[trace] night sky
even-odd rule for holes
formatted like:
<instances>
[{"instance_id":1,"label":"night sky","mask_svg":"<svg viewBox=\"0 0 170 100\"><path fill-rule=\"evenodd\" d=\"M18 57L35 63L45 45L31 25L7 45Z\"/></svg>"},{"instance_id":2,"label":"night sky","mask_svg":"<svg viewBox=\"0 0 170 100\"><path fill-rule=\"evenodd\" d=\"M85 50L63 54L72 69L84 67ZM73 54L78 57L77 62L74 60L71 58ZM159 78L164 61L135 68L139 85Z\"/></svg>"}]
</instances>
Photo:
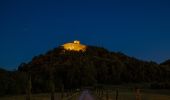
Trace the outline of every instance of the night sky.
<instances>
[{"instance_id":1,"label":"night sky","mask_svg":"<svg viewBox=\"0 0 170 100\"><path fill-rule=\"evenodd\" d=\"M117 52L119 51L142 60L153 61L159 63L164 61L170 58L170 1L168 0L102 0L36 0L0 0L0 67L7 69L15 69L23 62L27 62L31 60L35 55L43 54L48 51L65 43L75 40L80 40L82 44L104 47L109 50Z\"/></svg>"}]
</instances>

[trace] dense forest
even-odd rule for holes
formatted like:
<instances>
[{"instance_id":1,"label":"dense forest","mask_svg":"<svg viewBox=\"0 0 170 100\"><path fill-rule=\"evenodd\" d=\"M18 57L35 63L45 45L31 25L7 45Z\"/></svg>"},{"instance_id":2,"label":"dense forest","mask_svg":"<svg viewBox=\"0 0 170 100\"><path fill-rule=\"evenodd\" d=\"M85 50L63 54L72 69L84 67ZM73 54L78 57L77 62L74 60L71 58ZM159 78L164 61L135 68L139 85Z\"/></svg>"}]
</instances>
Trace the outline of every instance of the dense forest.
<instances>
[{"instance_id":1,"label":"dense forest","mask_svg":"<svg viewBox=\"0 0 170 100\"><path fill-rule=\"evenodd\" d=\"M170 59L160 64L150 61L150 62L137 59L133 57L130 57L120 52L110 52L104 48L92 46L88 46L86 52L80 51L81 52L65 50L64 51L63 47L54 48L54 49L42 55L36 56L28 63L23 63L19 66L17 71L7 71L3 69L0 69L0 95L19 93L17 94L25 93L25 88L27 88L28 80L31 79L32 87L32 92L36 93L41 92L47 92L50 90L49 87L53 81L56 91L62 87L66 89L77 88L89 86L104 85L113 85L129 83L149 83L151 88L161 88L170 89Z\"/></svg>"}]
</instances>

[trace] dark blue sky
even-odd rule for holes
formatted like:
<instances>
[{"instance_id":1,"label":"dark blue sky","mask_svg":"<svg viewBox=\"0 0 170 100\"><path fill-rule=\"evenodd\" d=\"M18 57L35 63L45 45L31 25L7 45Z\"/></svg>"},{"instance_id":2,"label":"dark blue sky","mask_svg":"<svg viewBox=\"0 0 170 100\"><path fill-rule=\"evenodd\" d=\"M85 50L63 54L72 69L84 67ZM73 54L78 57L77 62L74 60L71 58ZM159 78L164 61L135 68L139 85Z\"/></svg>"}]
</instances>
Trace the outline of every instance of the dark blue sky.
<instances>
[{"instance_id":1,"label":"dark blue sky","mask_svg":"<svg viewBox=\"0 0 170 100\"><path fill-rule=\"evenodd\" d=\"M170 4L169 0L126 0L0 0L0 67L8 69L15 69L20 63L30 61L32 57L46 52L66 42L74 40L79 40L83 43L89 45L93 45L105 47L111 51L120 51L128 55L144 60L152 60L157 62L161 62L170 58Z\"/></svg>"}]
</instances>

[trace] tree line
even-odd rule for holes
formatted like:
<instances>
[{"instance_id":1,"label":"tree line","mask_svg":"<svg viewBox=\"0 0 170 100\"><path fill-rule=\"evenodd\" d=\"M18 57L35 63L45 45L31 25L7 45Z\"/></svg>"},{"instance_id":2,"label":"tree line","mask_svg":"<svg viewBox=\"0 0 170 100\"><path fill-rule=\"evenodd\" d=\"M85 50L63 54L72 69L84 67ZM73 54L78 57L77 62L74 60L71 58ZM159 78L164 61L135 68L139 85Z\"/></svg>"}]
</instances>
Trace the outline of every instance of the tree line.
<instances>
[{"instance_id":1,"label":"tree line","mask_svg":"<svg viewBox=\"0 0 170 100\"><path fill-rule=\"evenodd\" d=\"M31 77L32 85L32 92L38 93L41 92L46 92L50 91L50 86L53 81L55 87L55 91L59 91L64 88L64 89L81 88L81 87L96 86L97 84L110 85L120 84L127 83L151 83L151 88L170 88L170 62L169 60L161 64L156 63L151 61L144 61L137 59L133 57L130 57L120 52L111 52L103 48L92 46L88 46L86 52L66 51L61 47L55 48L53 50L49 51L45 54L34 57L31 61L27 63L23 63L19 66L17 71L6 71L2 69L0 71L1 78L0 81L0 94L8 94L14 93L24 93L23 88L26 88L26 84L28 77Z\"/></svg>"}]
</instances>

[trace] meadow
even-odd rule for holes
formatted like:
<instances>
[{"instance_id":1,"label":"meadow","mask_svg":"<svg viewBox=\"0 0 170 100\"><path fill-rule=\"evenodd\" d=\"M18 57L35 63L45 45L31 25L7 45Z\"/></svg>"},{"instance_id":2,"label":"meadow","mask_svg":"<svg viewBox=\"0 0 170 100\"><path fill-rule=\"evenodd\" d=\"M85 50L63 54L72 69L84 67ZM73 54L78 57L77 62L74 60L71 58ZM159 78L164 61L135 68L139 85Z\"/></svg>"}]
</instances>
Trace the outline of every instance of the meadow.
<instances>
[{"instance_id":1,"label":"meadow","mask_svg":"<svg viewBox=\"0 0 170 100\"><path fill-rule=\"evenodd\" d=\"M55 93L55 100L78 100L78 98L80 94L81 93L77 92L72 94L64 93L64 95L60 93ZM48 93L42 93L38 94L32 94L31 96L31 100L52 100L50 98L50 94ZM5 95L7 96L0 97L0 100L26 100L26 95Z\"/></svg>"},{"instance_id":2,"label":"meadow","mask_svg":"<svg viewBox=\"0 0 170 100\"><path fill-rule=\"evenodd\" d=\"M139 96L140 94L140 96L139 100L170 100L170 91L168 90L158 90L146 89L142 89L141 88ZM114 89L104 89L106 90L101 91L103 90L95 91L91 91L93 96L97 99L94 100L116 100L116 90ZM124 89L118 89L118 95L117 100L137 100L136 98L136 94L134 90L135 89L128 89L122 88ZM80 97L81 92L77 92L75 93L70 94L65 92L63 96L61 93L55 93L55 100L78 100L79 95ZM48 93L42 93L40 94L32 94L31 96L31 100L50 100L50 94ZM7 96L0 97L0 100L26 100L26 96L24 95L5 95Z\"/></svg>"},{"instance_id":3,"label":"meadow","mask_svg":"<svg viewBox=\"0 0 170 100\"><path fill-rule=\"evenodd\" d=\"M158 90L146 89L142 89L141 88L140 93L135 93L137 92L133 89L118 89L118 91L117 93L115 89L105 89L105 90L92 93L94 94L97 99L95 100L170 100L170 90Z\"/></svg>"}]
</instances>

